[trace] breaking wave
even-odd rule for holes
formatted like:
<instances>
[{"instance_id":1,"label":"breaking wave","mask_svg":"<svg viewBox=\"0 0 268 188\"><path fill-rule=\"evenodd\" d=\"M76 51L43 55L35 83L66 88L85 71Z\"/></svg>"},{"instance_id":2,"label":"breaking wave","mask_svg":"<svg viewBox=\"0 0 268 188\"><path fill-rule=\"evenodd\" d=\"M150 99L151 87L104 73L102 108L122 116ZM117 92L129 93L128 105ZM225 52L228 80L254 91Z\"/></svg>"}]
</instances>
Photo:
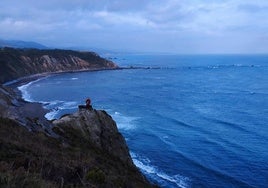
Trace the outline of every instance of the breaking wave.
<instances>
[{"instance_id":1,"label":"breaking wave","mask_svg":"<svg viewBox=\"0 0 268 188\"><path fill-rule=\"evenodd\" d=\"M29 87L33 84L45 78L40 78L40 79L30 82L24 85L18 87L19 90L21 91L22 97L25 101L32 102L37 102L35 101L31 98L30 92L29 94L28 90L28 86Z\"/></svg>"},{"instance_id":2,"label":"breaking wave","mask_svg":"<svg viewBox=\"0 0 268 188\"><path fill-rule=\"evenodd\" d=\"M166 181L170 182L173 186L172 187L186 188L190 187L190 179L179 174L171 175L170 175L159 169L155 166L151 164L151 161L147 158L136 154L132 152L130 152L132 159L135 165L145 174L151 179L156 182L162 187L166 187L165 186L171 187L170 184L167 184Z\"/></svg>"},{"instance_id":3,"label":"breaking wave","mask_svg":"<svg viewBox=\"0 0 268 188\"><path fill-rule=\"evenodd\" d=\"M76 109L78 104L76 101L62 101L56 100L54 101L50 101L46 102L44 101L40 102L43 103L44 107L45 108L51 110L44 116L49 120L51 120L57 118L61 115L62 115L62 112L68 110Z\"/></svg>"},{"instance_id":4,"label":"breaking wave","mask_svg":"<svg viewBox=\"0 0 268 188\"><path fill-rule=\"evenodd\" d=\"M112 114L112 118L116 121L117 125L118 128L121 129L127 130L131 130L135 128L135 120L140 119L137 117L132 117L124 115L118 112L114 112L109 114Z\"/></svg>"}]
</instances>

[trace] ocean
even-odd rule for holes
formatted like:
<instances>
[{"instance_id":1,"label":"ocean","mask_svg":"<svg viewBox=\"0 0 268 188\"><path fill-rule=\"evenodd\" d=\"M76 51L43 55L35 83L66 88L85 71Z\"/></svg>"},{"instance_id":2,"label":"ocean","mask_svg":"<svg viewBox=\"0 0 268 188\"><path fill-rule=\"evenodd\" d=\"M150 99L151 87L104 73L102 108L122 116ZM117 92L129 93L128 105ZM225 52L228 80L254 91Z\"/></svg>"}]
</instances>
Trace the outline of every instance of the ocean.
<instances>
[{"instance_id":1,"label":"ocean","mask_svg":"<svg viewBox=\"0 0 268 188\"><path fill-rule=\"evenodd\" d=\"M75 112L78 104L84 104L86 98L90 97L94 108L106 110L115 120L120 131L126 139L133 160L136 165L150 181L166 188L209 187L268 187L268 55L150 55L127 54L110 56L119 66L148 67L143 69L129 69L60 74L43 78L20 87L24 98L29 101L41 101L50 112L45 116L49 119L58 118L63 114Z\"/></svg>"}]
</instances>

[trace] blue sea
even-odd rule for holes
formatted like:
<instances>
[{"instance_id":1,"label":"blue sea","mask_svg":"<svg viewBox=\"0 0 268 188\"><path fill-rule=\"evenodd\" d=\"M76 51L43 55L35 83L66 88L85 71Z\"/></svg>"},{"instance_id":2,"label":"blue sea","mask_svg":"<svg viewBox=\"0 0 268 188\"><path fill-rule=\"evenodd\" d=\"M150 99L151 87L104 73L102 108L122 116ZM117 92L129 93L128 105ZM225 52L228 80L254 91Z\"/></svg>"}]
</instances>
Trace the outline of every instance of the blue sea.
<instances>
[{"instance_id":1,"label":"blue sea","mask_svg":"<svg viewBox=\"0 0 268 188\"><path fill-rule=\"evenodd\" d=\"M90 97L94 108L106 110L115 120L120 131L124 135L130 150L133 161L136 165L150 181L166 188L209 187L215 188L220 187L268 187L268 55L144 55L130 54L109 56L119 65L125 67L150 67L143 69L129 69L75 73L68 73L46 77L20 87L26 100L43 102L45 108L52 110L45 116L49 119L58 118L63 114L77 111L77 105L85 103L85 99Z\"/></svg>"}]
</instances>

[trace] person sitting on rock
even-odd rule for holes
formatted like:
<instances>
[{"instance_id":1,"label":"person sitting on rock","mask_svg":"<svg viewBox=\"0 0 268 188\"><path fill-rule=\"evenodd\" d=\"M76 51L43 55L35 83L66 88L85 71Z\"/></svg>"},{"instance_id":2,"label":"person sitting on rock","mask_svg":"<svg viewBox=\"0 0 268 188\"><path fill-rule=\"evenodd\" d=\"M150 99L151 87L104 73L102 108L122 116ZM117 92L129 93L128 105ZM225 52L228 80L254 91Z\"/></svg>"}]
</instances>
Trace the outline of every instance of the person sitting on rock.
<instances>
[{"instance_id":1,"label":"person sitting on rock","mask_svg":"<svg viewBox=\"0 0 268 188\"><path fill-rule=\"evenodd\" d=\"M87 109L92 108L91 103L91 101L88 97L86 100L86 107Z\"/></svg>"},{"instance_id":2,"label":"person sitting on rock","mask_svg":"<svg viewBox=\"0 0 268 188\"><path fill-rule=\"evenodd\" d=\"M81 109L85 109L92 110L93 109L91 105L91 101L90 98L87 98L86 101L86 105L80 105L78 106L80 110Z\"/></svg>"}]
</instances>

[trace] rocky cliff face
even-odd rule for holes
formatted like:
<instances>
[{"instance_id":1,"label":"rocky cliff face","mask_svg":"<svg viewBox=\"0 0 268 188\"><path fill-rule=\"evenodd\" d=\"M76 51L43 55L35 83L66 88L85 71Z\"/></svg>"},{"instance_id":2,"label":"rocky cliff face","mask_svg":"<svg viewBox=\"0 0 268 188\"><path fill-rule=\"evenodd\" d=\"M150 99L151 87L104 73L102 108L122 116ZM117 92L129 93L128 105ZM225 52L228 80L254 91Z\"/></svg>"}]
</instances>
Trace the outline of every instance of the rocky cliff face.
<instances>
[{"instance_id":1,"label":"rocky cliff face","mask_svg":"<svg viewBox=\"0 0 268 188\"><path fill-rule=\"evenodd\" d=\"M80 110L73 114L66 115L58 120L49 121L44 118L46 111L42 108L41 104L35 103L30 103L23 101L15 91L9 88L0 85L0 187L102 187L106 188L115 187L127 187L132 188L141 187L153 187L138 170L133 163L129 154L129 150L123 137L117 129L116 123L113 120L105 111L93 110ZM5 82L25 76L39 73L80 70L111 69L118 68L115 64L100 57L94 53L63 50L43 50L2 48L0 51L0 83Z\"/></svg>"},{"instance_id":2,"label":"rocky cliff face","mask_svg":"<svg viewBox=\"0 0 268 188\"><path fill-rule=\"evenodd\" d=\"M138 170L133 163L130 157L127 145L124 139L117 129L116 123L113 120L105 111L93 110L80 110L73 114L66 115L59 119L52 122L48 121L43 118L44 113L41 108L41 104L27 103L18 98L13 91L7 88L1 86L0 89L0 180L0 187L108 187L153 187Z\"/></svg>"},{"instance_id":3,"label":"rocky cliff face","mask_svg":"<svg viewBox=\"0 0 268 188\"><path fill-rule=\"evenodd\" d=\"M114 69L119 67L112 62L100 57L96 53L90 52L81 52L69 50L49 50L27 49L0 48L0 67L1 65L0 74L0 83L2 83L16 79L22 77L40 73L58 72L67 71L84 70L107 69Z\"/></svg>"},{"instance_id":4,"label":"rocky cliff face","mask_svg":"<svg viewBox=\"0 0 268 188\"><path fill-rule=\"evenodd\" d=\"M52 124L45 119L47 118L44 117L47 112L39 103L32 103L26 102L19 97L13 90L7 87L0 85L0 117L11 119L17 122L21 125L32 131L41 131L53 134L52 129L51 131L52 125Z\"/></svg>"},{"instance_id":5,"label":"rocky cliff face","mask_svg":"<svg viewBox=\"0 0 268 188\"><path fill-rule=\"evenodd\" d=\"M58 133L57 134L61 135L68 140L69 132L65 129L72 130L76 130L71 132L71 134L75 133L78 134L97 148L106 152L116 157L120 160L126 163L126 164L133 165L127 146L123 137L119 132L117 128L116 124L112 118L104 111L92 110L82 109L77 112L73 114L64 116L58 120L53 121L54 126L53 130Z\"/></svg>"}]
</instances>

